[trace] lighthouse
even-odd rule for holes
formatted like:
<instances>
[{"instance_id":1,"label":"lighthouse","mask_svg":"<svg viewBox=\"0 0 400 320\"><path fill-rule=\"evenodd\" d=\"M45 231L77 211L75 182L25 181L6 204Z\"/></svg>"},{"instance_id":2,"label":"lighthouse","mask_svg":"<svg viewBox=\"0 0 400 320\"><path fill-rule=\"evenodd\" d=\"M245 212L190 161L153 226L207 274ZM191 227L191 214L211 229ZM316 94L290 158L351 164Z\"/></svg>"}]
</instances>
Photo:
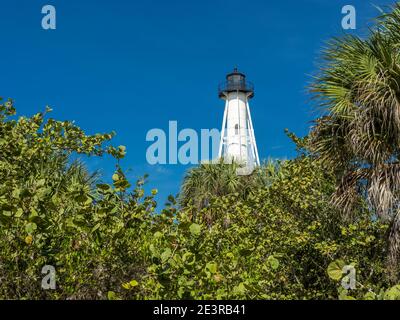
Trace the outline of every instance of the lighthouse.
<instances>
[{"instance_id":1,"label":"lighthouse","mask_svg":"<svg viewBox=\"0 0 400 320\"><path fill-rule=\"evenodd\" d=\"M224 162L229 163L236 162L241 166L237 171L237 175L250 175L260 163L249 105L249 100L254 97L254 85L246 80L246 76L235 68L233 71L226 76L226 81L220 85L218 89L219 97L225 101L225 106L220 140L218 157L224 159Z\"/></svg>"}]
</instances>

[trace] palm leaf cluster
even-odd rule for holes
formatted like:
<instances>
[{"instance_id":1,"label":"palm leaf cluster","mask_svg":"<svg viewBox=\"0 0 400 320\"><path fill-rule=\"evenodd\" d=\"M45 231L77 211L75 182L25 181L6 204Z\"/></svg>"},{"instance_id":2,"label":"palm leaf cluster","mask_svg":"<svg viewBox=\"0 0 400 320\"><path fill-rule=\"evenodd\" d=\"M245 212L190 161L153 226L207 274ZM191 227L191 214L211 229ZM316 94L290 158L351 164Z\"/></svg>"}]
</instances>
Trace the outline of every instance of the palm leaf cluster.
<instances>
[{"instance_id":1,"label":"palm leaf cluster","mask_svg":"<svg viewBox=\"0 0 400 320\"><path fill-rule=\"evenodd\" d=\"M185 207L190 205L199 210L208 206L211 198L232 194L236 194L242 199L255 191L267 186L279 175L279 170L280 162L271 160L268 161L254 171L251 175L243 176L237 174L237 170L240 166L236 163L226 163L222 160L217 163L205 163L191 169L187 172L182 183L179 196L180 206Z\"/></svg>"},{"instance_id":2,"label":"palm leaf cluster","mask_svg":"<svg viewBox=\"0 0 400 320\"><path fill-rule=\"evenodd\" d=\"M400 252L400 215L399 211L400 191L400 164L399 160L400 148L400 4L396 3L391 12L382 15L377 21L377 27L371 30L366 40L352 35L332 40L325 51L323 65L312 85L312 91L319 107L324 111L324 115L315 122L310 134L311 148L323 162L336 170L340 182L333 200L347 214L354 212L355 207L365 200L369 207L377 217L392 222L389 239L389 262L396 266Z\"/></svg>"}]
</instances>

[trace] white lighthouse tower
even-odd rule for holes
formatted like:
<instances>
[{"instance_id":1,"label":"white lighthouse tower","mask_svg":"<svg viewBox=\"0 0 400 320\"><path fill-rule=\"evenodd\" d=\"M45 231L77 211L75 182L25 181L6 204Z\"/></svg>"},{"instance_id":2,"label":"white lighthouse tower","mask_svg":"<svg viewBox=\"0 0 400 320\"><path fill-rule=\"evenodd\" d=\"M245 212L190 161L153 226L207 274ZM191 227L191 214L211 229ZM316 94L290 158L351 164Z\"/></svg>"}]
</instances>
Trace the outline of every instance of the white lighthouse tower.
<instances>
[{"instance_id":1,"label":"white lighthouse tower","mask_svg":"<svg viewBox=\"0 0 400 320\"><path fill-rule=\"evenodd\" d=\"M254 95L254 86L250 83L246 81L246 76L235 68L233 72L228 74L224 83L219 86L219 97L225 101L225 105L218 158L223 158L225 162L231 163L235 162L241 165L237 172L238 175L248 175L252 173L256 167L260 165L259 157L256 142L249 106L249 101Z\"/></svg>"}]
</instances>

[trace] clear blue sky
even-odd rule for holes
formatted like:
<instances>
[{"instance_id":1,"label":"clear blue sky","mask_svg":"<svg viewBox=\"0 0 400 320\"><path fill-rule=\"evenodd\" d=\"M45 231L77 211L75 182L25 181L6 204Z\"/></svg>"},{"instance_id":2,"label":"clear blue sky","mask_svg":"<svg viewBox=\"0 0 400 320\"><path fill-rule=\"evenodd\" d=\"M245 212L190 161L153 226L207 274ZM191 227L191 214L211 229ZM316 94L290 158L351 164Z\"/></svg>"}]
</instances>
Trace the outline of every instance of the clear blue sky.
<instances>
[{"instance_id":1,"label":"clear blue sky","mask_svg":"<svg viewBox=\"0 0 400 320\"><path fill-rule=\"evenodd\" d=\"M149 187L158 187L161 201L169 194L176 194L186 167L181 165L149 166L146 162L146 150L150 143L145 141L146 132L153 128L167 129L169 120L176 120L180 129L220 128L223 114L223 102L217 98L217 85L234 66L238 66L256 86L256 94L251 104L254 125L261 158L290 158L295 155L294 147L284 133L284 127L301 136L307 133L313 114L306 87L312 73L316 71L316 61L324 42L332 36L346 33L341 27L341 7L350 3L357 8L357 34L364 34L373 17L378 13L373 5L388 5L394 1L374 0L301 0L259 1L217 0L150 0L146 1L106 0L0 0L0 37L1 41L0 62L1 69L0 96L14 98L19 115L31 115L50 105L54 110L52 117L62 120L73 120L89 133L116 131L115 145L126 144L128 153L122 164L125 169L131 169L129 176L134 178L146 173L150 174ZM57 10L57 30L44 31L41 27L41 7L46 4L53 4ZM88 162L91 169L100 168L108 178L113 170L113 162L107 158Z\"/></svg>"}]
</instances>

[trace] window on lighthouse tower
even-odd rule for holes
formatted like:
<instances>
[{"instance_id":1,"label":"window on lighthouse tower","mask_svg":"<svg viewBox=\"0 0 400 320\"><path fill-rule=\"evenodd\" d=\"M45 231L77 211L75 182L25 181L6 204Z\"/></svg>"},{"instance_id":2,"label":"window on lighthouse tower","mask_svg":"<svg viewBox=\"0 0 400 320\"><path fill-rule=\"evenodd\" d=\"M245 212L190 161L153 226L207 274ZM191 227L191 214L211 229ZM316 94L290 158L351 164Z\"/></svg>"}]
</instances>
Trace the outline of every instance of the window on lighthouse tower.
<instances>
[{"instance_id":1,"label":"window on lighthouse tower","mask_svg":"<svg viewBox=\"0 0 400 320\"><path fill-rule=\"evenodd\" d=\"M235 126L235 135L238 135L239 133L239 126L237 123Z\"/></svg>"}]
</instances>

